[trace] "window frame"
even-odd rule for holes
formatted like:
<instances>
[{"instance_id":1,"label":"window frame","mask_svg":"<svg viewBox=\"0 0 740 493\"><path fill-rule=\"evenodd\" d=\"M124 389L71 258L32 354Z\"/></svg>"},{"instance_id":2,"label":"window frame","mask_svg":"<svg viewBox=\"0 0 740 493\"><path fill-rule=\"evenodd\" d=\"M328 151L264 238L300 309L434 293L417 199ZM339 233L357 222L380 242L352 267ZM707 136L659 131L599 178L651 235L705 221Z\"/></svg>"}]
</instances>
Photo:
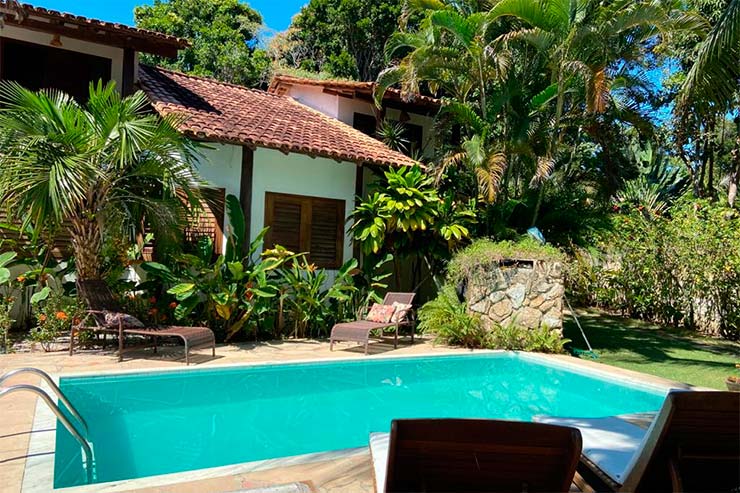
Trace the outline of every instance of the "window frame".
<instances>
[{"instance_id":1,"label":"window frame","mask_svg":"<svg viewBox=\"0 0 740 493\"><path fill-rule=\"evenodd\" d=\"M335 270L339 269L344 263L345 232L344 228L346 211L346 200L330 198L266 191L264 202L264 227L269 227L264 240L263 251L274 248L275 244L272 239L272 223L274 219L274 211L276 201L288 202L300 205L300 218L298 243L301 251L294 253L306 253L307 260L311 263L315 263L317 267L326 269ZM334 261L329 263L316 261L312 259L310 248L312 236L313 219L312 215L314 203L333 204L336 208L337 212L336 237L335 235L336 251Z\"/></svg>"}]
</instances>

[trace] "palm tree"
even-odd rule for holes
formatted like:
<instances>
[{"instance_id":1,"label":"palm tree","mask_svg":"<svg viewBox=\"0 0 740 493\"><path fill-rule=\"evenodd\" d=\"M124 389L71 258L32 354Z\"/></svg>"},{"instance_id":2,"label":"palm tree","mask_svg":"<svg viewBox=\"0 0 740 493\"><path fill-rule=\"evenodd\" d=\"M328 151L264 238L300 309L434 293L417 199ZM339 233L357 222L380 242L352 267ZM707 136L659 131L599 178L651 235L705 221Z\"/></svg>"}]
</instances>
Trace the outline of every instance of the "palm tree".
<instances>
[{"instance_id":1,"label":"palm tree","mask_svg":"<svg viewBox=\"0 0 740 493\"><path fill-rule=\"evenodd\" d=\"M740 0L731 0L717 23L699 47L696 60L689 71L680 89L675 108L679 125L678 142L681 156L688 132L693 132L707 136L712 134L711 130L717 118L723 120L733 105L737 109L738 89L740 82ZM732 208L736 200L740 178L740 132L738 132L732 154L731 168L727 177L728 193L728 203ZM703 122L709 131L700 132ZM711 187L712 174L710 170L709 177ZM688 165L689 172L694 171ZM703 185L699 182L698 189Z\"/></svg>"},{"instance_id":2,"label":"palm tree","mask_svg":"<svg viewBox=\"0 0 740 493\"><path fill-rule=\"evenodd\" d=\"M122 99L113 83L91 85L87 103L83 106L66 94L54 90L30 91L13 82L3 81L0 86L0 199L10 219L48 231L67 230L71 238L78 278L99 279L104 275L102 251L105 241L115 238L133 238L147 227L161 235L172 234L181 230L188 209L200 206L198 187L201 182L193 168L197 147L175 130L179 121L173 117L162 118L148 111L147 98L141 91Z\"/></svg>"},{"instance_id":3,"label":"palm tree","mask_svg":"<svg viewBox=\"0 0 740 493\"><path fill-rule=\"evenodd\" d=\"M554 103L554 116L550 141L545 159L541 159L532 184L540 186L540 193L532 224L536 223L543 192L542 184L552 171L562 144L563 132L563 118L568 110L582 114L570 120L583 122L583 118L589 118L596 124L591 127L593 132L600 133L597 115L612 110L629 122L640 118L634 107L615 97L614 90L623 84L640 77L629 73L640 71L634 64L643 58L645 42L655 38L669 36L678 31L702 32L707 23L695 12L682 10L679 3L655 1L619 1L606 2L594 0L501 0L489 11L489 21L507 17L516 19L522 23L500 38L507 43L523 42L533 46L546 57L550 78L550 86L542 92L540 98Z\"/></svg>"}]
</instances>

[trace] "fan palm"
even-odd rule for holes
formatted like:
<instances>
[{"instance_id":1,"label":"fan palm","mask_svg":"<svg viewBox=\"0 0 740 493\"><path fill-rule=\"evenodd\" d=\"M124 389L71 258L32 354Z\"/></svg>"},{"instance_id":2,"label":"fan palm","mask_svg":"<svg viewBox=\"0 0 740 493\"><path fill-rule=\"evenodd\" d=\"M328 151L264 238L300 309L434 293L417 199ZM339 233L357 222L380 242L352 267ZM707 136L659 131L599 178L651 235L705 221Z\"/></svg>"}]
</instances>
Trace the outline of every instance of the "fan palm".
<instances>
[{"instance_id":1,"label":"fan palm","mask_svg":"<svg viewBox=\"0 0 740 493\"><path fill-rule=\"evenodd\" d=\"M0 149L0 199L11 219L47 231L67 230L71 238L78 278L99 279L103 274L102 250L105 239L139 235L145 226L160 234L180 231L187 209L200 205L198 187L200 180L192 167L197 153L195 145L176 131L178 120L174 117L162 118L148 111L147 98L141 91L122 99L113 83L91 85L87 103L83 106L66 94L54 90L30 91L13 82L0 82L0 135L4 144Z\"/></svg>"}]
</instances>

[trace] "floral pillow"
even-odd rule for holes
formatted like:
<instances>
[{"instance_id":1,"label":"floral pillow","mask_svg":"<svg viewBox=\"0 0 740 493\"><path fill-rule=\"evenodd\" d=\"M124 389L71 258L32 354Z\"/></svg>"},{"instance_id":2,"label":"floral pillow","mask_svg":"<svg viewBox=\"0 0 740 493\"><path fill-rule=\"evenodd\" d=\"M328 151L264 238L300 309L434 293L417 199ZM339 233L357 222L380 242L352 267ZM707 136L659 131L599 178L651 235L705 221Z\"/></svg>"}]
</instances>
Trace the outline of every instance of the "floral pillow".
<instances>
[{"instance_id":1,"label":"floral pillow","mask_svg":"<svg viewBox=\"0 0 740 493\"><path fill-rule=\"evenodd\" d=\"M106 327L117 327L121 325L125 328L144 328L145 326L140 320L133 316L125 313L106 311L104 314L104 323Z\"/></svg>"},{"instance_id":2,"label":"floral pillow","mask_svg":"<svg viewBox=\"0 0 740 493\"><path fill-rule=\"evenodd\" d=\"M391 322L396 323L401 323L406 322L409 314L409 310L412 308L412 304L407 304L396 302L394 302L392 306L394 307L394 312L391 318Z\"/></svg>"},{"instance_id":3,"label":"floral pillow","mask_svg":"<svg viewBox=\"0 0 740 493\"><path fill-rule=\"evenodd\" d=\"M379 323L389 323L394 313L395 309L393 305L384 305L375 303L372 306L365 319L368 321Z\"/></svg>"}]
</instances>

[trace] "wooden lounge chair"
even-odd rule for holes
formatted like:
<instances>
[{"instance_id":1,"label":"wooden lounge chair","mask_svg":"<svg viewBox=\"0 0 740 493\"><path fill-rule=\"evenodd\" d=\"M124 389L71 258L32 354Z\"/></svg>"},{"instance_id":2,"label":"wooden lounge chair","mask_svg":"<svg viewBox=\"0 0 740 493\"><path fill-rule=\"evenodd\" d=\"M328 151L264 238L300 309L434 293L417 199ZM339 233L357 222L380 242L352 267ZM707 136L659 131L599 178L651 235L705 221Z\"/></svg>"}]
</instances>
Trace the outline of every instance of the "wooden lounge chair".
<instances>
[{"instance_id":1,"label":"wooden lounge chair","mask_svg":"<svg viewBox=\"0 0 740 493\"><path fill-rule=\"evenodd\" d=\"M375 469L376 492L380 493L421 492L566 492L570 489L581 450L581 434L574 428L534 423L493 420L463 419L392 420L390 436L386 451L379 447L381 434L371 437L371 451ZM383 472L382 464L387 464L387 469Z\"/></svg>"},{"instance_id":2,"label":"wooden lounge chair","mask_svg":"<svg viewBox=\"0 0 740 493\"><path fill-rule=\"evenodd\" d=\"M70 335L70 355L74 355L75 341L75 336L83 331L90 331L104 334L114 334L118 336L119 350L119 361L122 361L124 352L144 347L154 347L154 352L157 353L157 343L159 338L180 338L184 344L186 365L190 363L190 350L201 347L210 347L215 358L215 336L212 330L206 327L165 326L161 327L126 327L122 318L119 317L116 324L107 323L105 316L106 312L124 313L121 306L115 298L107 285L104 281L77 281L77 288L79 297L86 302L89 308L86 316L79 325L73 326ZM152 343L126 347L125 341L126 335L139 336L145 339L151 339ZM88 320L94 321L94 325L86 325Z\"/></svg>"},{"instance_id":3,"label":"wooden lounge chair","mask_svg":"<svg viewBox=\"0 0 740 493\"><path fill-rule=\"evenodd\" d=\"M413 309L408 309L402 318L402 322L397 322L381 323L364 320L335 324L332 329L330 337L330 350L333 350L334 343L338 341L352 341L364 343L366 356L368 353L368 348L370 333L375 330L379 331L382 338L384 328L395 327L394 338L394 349L397 348L399 331L399 327L410 327L411 343L414 344L415 321ZM382 305L391 305L395 302L408 305L412 305L415 293L390 292L385 295Z\"/></svg>"},{"instance_id":4,"label":"wooden lounge chair","mask_svg":"<svg viewBox=\"0 0 740 493\"><path fill-rule=\"evenodd\" d=\"M582 429L584 440L584 451L579 464L575 483L584 491L739 491L740 483L740 393L728 392L673 391L668 394L660 412L646 431L628 423L617 426L607 425L607 420L538 418L549 423L575 425ZM619 450L611 452L612 442L632 443L642 435L628 461L618 456L624 452Z\"/></svg>"}]
</instances>

